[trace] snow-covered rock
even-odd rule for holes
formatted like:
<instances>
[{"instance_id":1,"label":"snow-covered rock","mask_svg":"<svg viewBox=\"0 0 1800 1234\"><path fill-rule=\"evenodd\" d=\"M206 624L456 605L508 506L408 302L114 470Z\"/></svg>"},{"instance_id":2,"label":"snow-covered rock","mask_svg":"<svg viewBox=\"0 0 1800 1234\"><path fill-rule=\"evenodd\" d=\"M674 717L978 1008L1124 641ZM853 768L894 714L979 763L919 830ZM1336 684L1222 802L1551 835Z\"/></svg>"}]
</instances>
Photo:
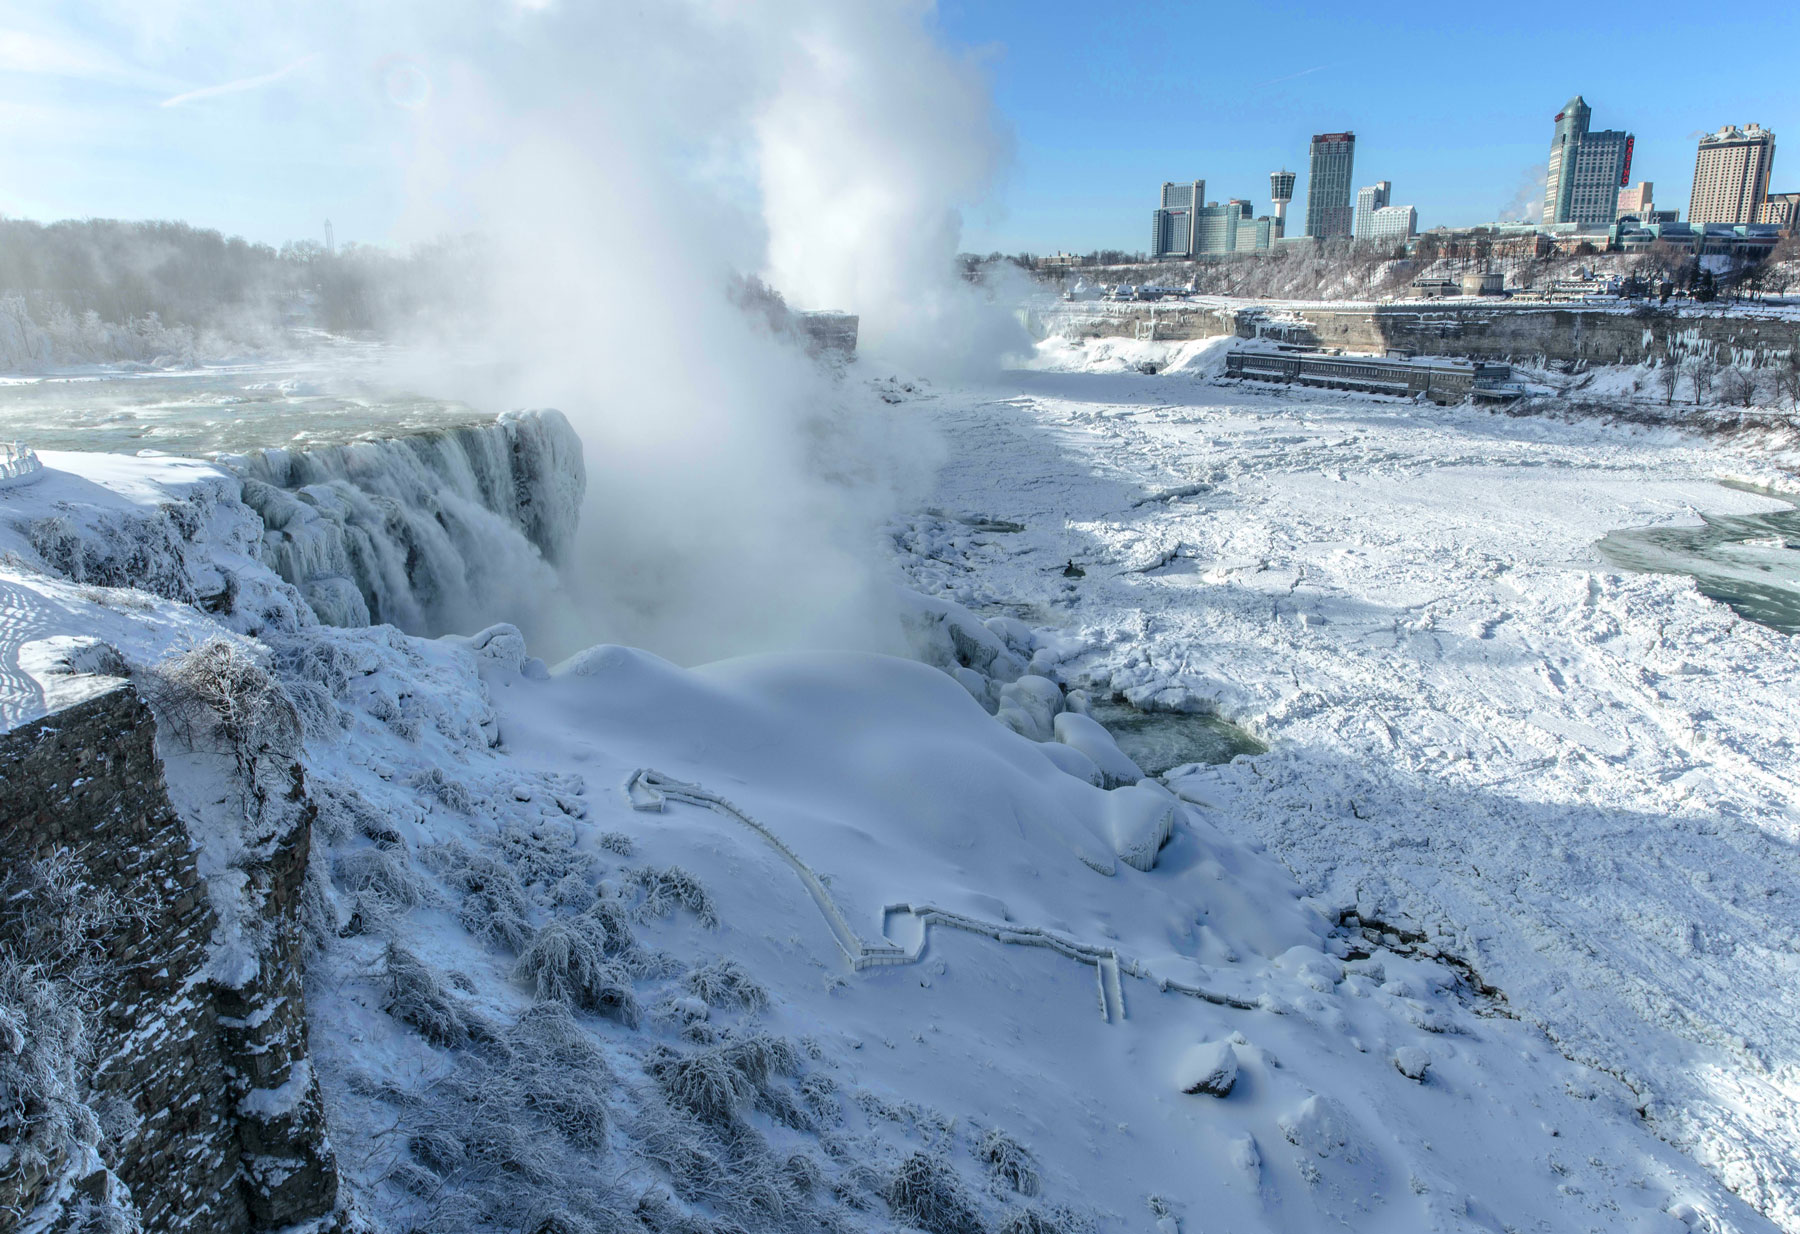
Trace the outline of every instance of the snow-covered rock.
<instances>
[{"instance_id":1,"label":"snow-covered rock","mask_svg":"<svg viewBox=\"0 0 1800 1234\"><path fill-rule=\"evenodd\" d=\"M1416 1082L1423 1082L1430 1063L1429 1055L1420 1047L1407 1045L1396 1048L1392 1056L1392 1061L1396 1069L1405 1077Z\"/></svg>"},{"instance_id":2,"label":"snow-covered rock","mask_svg":"<svg viewBox=\"0 0 1800 1234\"><path fill-rule=\"evenodd\" d=\"M1192 1095L1202 1094L1221 1098L1229 1095L1236 1083L1238 1072L1237 1054L1228 1041L1196 1044L1183 1053L1177 1064L1175 1080L1179 1091Z\"/></svg>"}]
</instances>

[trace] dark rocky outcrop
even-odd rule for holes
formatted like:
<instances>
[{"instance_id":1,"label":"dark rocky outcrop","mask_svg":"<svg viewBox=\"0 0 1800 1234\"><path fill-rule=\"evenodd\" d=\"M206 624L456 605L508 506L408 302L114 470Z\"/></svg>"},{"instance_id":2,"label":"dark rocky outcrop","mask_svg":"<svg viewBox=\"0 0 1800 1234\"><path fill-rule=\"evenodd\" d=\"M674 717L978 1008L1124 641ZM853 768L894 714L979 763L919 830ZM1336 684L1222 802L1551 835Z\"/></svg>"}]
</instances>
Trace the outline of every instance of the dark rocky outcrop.
<instances>
[{"instance_id":1,"label":"dark rocky outcrop","mask_svg":"<svg viewBox=\"0 0 1800 1234\"><path fill-rule=\"evenodd\" d=\"M269 939L252 978L233 989L216 980L209 964L218 924L196 867L196 847L168 797L151 713L130 685L120 686L0 736L0 864L26 863L61 851L74 854L86 881L134 896L143 911L108 943L118 977L94 1016L93 1103L127 1104L134 1118L111 1118L101 1157L129 1189L146 1230L228 1234L277 1228L330 1214L337 1204L337 1177L307 1052L298 901L310 842L310 807L251 877L265 890L260 909ZM51 1179L0 1175L0 1204L27 1209L47 1195ZM304 791L296 770L294 793Z\"/></svg>"}]
</instances>

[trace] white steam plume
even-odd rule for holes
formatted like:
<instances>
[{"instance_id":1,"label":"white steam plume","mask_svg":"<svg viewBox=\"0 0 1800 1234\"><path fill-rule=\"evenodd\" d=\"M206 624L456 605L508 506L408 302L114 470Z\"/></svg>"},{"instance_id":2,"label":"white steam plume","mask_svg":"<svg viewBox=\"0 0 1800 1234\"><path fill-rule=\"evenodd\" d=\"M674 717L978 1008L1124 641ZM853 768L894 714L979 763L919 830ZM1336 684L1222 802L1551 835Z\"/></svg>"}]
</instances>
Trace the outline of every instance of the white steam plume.
<instances>
[{"instance_id":1,"label":"white steam plume","mask_svg":"<svg viewBox=\"0 0 1800 1234\"><path fill-rule=\"evenodd\" d=\"M979 74L932 37L930 5L911 0L660 0L653 4L441 1L308 6L303 19L274 5L236 21L237 37L213 69L220 80L317 53L320 58L282 86L357 140L389 140L406 175L411 238L473 228L491 239L496 297L478 367L438 354L411 375L431 393L461 394L485 406L560 406L585 438L590 497L559 643L626 640L687 661L771 647L886 644L893 636L876 542L879 523L932 460L931 438L871 396L859 374L837 385L740 311L727 296L732 274L763 272L798 308L835 307L862 315L867 349L897 372L964 373L1022 341L1008 314L956 277L960 209L985 194L1003 148ZM207 30L207 13L177 5L188 31L165 8L147 45L170 49ZM397 61L407 66L404 99L388 87Z\"/></svg>"}]
</instances>

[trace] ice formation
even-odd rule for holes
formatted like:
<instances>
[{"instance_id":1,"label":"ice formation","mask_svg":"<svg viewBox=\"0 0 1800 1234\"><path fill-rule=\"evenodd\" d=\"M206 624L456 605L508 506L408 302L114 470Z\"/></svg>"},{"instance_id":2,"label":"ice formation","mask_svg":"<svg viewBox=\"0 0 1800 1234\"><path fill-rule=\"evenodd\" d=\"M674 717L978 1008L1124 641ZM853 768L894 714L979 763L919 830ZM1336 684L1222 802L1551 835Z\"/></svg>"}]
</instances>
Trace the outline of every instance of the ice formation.
<instances>
[{"instance_id":1,"label":"ice formation","mask_svg":"<svg viewBox=\"0 0 1800 1234\"><path fill-rule=\"evenodd\" d=\"M305 450L261 449L222 460L244 477L242 498L263 520L262 557L281 577L296 585L323 621L336 625L393 624L412 632L437 633L477 627L495 615L493 597L547 595L558 588L553 568L567 557L575 533L585 485L580 441L559 411L505 413L497 422Z\"/></svg>"}]
</instances>

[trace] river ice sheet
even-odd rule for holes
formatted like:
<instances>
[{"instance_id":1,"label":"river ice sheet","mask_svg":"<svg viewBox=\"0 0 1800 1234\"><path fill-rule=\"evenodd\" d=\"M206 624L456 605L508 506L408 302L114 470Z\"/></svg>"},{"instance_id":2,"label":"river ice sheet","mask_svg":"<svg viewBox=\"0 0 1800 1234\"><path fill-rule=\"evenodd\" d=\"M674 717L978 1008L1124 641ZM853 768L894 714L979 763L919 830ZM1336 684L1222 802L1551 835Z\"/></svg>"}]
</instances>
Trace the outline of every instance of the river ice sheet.
<instances>
[{"instance_id":1,"label":"river ice sheet","mask_svg":"<svg viewBox=\"0 0 1800 1234\"><path fill-rule=\"evenodd\" d=\"M1789 1230L1800 1229L1800 834L1794 741L1800 708L1800 642L1737 616L1678 577L1619 573L1592 546L1612 529L1776 510L1782 503L1717 484L1720 477L1770 477L1773 462L1742 442L1728 447L1671 432L1213 383L1212 344L1186 345L1160 378L1122 371L1135 357L1115 340L1059 356L1058 371L1019 371L990 388L953 391L910 406L938 423L950 446L934 499L939 511L1023 524L1023 531L990 532L935 513L896 526L898 554L914 585L1051 628L1064 679L1125 692L1137 703L1218 710L1271 742L1272 751L1177 783L1230 829L1261 840L1328 904L1420 928L1463 956L1569 1053L1626 1079L1653 1126Z\"/></svg>"}]
</instances>

